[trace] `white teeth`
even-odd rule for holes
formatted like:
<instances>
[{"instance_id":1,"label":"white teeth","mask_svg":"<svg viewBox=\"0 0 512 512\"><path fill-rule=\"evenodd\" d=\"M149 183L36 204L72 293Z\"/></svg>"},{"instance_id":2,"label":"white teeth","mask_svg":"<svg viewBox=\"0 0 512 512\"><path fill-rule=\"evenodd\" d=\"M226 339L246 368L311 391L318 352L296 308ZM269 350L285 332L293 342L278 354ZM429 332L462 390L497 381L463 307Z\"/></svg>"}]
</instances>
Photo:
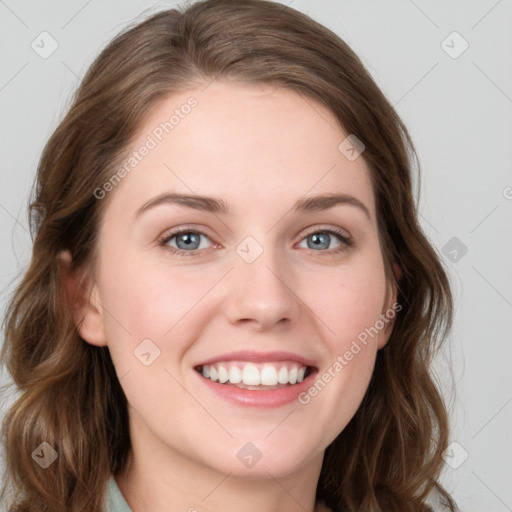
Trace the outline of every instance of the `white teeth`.
<instances>
[{"instance_id":1,"label":"white teeth","mask_svg":"<svg viewBox=\"0 0 512 512\"><path fill-rule=\"evenodd\" d=\"M275 367L271 365L265 365L261 371L261 384L270 386L278 384L278 378L277 371Z\"/></svg>"},{"instance_id":2,"label":"white teeth","mask_svg":"<svg viewBox=\"0 0 512 512\"><path fill-rule=\"evenodd\" d=\"M273 363L266 363L257 365L253 363L233 363L226 362L213 365L203 365L201 371L203 377L208 378L213 381L217 381L223 384L227 383L236 384L242 383L251 386L274 386L279 384L284 385L288 384L292 385L303 382L307 368L306 366L293 365L289 363L285 364Z\"/></svg>"},{"instance_id":3,"label":"white teeth","mask_svg":"<svg viewBox=\"0 0 512 512\"><path fill-rule=\"evenodd\" d=\"M242 372L239 367L235 366L231 366L231 367L229 371L229 382L235 384L240 383L242 380Z\"/></svg>"},{"instance_id":4,"label":"white teeth","mask_svg":"<svg viewBox=\"0 0 512 512\"><path fill-rule=\"evenodd\" d=\"M284 366L280 368L278 375L278 381L280 384L284 384L288 383L288 369Z\"/></svg>"},{"instance_id":5,"label":"white teeth","mask_svg":"<svg viewBox=\"0 0 512 512\"><path fill-rule=\"evenodd\" d=\"M243 373L243 384L248 385L260 385L261 381L259 369L253 364L249 363L244 366Z\"/></svg>"},{"instance_id":6,"label":"white teeth","mask_svg":"<svg viewBox=\"0 0 512 512\"><path fill-rule=\"evenodd\" d=\"M219 380L220 383L224 383L228 381L229 380L229 376L228 372L225 367L221 366L220 366L218 370L218 374Z\"/></svg>"}]
</instances>

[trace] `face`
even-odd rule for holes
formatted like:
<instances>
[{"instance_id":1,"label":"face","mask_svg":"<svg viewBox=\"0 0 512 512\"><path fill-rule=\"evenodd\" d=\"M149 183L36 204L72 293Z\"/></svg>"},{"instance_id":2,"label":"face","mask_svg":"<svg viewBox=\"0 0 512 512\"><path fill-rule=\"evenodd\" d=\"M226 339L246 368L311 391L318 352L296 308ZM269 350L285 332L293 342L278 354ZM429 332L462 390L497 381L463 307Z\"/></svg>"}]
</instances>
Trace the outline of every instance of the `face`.
<instances>
[{"instance_id":1,"label":"face","mask_svg":"<svg viewBox=\"0 0 512 512\"><path fill-rule=\"evenodd\" d=\"M96 194L106 204L99 233L94 281L90 283L91 303L84 311L81 334L88 343L107 345L129 404L132 443L163 459L181 458L219 472L254 476L285 475L322 458L324 450L355 414L368 386L378 349L386 343L386 328L394 298L385 303L386 283L369 168L362 157L348 159L342 143L347 136L328 109L289 90L215 82L204 90L192 89L163 100L147 118L129 152L133 160ZM340 196L337 201L309 200L325 195Z\"/></svg>"}]
</instances>

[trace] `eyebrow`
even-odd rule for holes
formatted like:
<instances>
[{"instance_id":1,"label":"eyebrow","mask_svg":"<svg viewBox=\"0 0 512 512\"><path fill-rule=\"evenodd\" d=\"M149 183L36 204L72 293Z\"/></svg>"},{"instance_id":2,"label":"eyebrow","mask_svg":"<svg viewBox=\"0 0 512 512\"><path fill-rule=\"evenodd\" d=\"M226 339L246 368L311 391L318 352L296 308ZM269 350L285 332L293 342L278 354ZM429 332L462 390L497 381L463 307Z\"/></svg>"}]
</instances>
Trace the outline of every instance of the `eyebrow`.
<instances>
[{"instance_id":1,"label":"eyebrow","mask_svg":"<svg viewBox=\"0 0 512 512\"><path fill-rule=\"evenodd\" d=\"M143 213L157 206L164 204L176 204L199 210L213 213L230 214L230 209L228 205L223 199L197 195L193 195L177 193L165 193L151 199L144 204L136 211L135 216L137 217ZM295 212L304 212L321 211L326 210L338 205L347 205L355 207L363 211L370 221L371 215L368 208L356 197L346 194L326 194L299 199L293 206L291 210Z\"/></svg>"}]
</instances>

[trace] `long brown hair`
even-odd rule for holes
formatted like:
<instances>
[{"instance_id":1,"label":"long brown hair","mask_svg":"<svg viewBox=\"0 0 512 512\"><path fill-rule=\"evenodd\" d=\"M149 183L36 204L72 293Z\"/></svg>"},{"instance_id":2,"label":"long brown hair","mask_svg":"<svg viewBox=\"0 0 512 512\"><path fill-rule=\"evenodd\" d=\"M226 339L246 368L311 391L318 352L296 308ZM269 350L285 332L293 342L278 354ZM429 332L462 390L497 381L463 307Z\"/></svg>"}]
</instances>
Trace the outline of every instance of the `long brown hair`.
<instances>
[{"instance_id":1,"label":"long brown hair","mask_svg":"<svg viewBox=\"0 0 512 512\"><path fill-rule=\"evenodd\" d=\"M431 361L452 326L452 298L448 278L440 259L422 231L412 189L412 169L418 159L406 127L352 50L335 34L302 13L280 4L264 0L205 0L185 8L161 11L126 29L112 40L92 64L76 92L70 109L45 146L38 168L35 195L29 209L33 246L32 259L9 304L5 321L5 340L0 357L12 376L17 395L2 423L6 470L2 495L5 499L9 483L12 489L10 512L102 510L108 477L124 468L130 448L126 399L115 372L107 347L92 346L79 337L62 284L63 270L57 257L60 251L69 250L73 257L71 270L90 267L94 257L99 222L106 201L99 201L93 192L110 179L146 115L162 98L217 79L285 87L327 106L347 132L365 143L364 157L370 168L376 200L379 233L388 280L394 279L393 264L400 266L398 303L402 304L387 345L378 352L374 373L363 402L350 423L326 449L316 495L335 511L427 511L426 498L434 490L452 511L457 507L438 481L449 436L447 410L431 374ZM59 455L46 470L36 463L33 454L44 441Z\"/></svg>"}]
</instances>

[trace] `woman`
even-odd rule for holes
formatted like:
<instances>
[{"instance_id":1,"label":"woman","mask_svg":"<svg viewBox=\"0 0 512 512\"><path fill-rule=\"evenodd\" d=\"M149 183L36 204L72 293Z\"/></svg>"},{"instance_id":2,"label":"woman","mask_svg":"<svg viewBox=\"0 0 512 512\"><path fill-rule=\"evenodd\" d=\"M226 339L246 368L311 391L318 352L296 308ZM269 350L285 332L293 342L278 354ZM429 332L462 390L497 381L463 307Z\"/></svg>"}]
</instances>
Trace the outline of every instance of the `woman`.
<instances>
[{"instance_id":1,"label":"woman","mask_svg":"<svg viewBox=\"0 0 512 512\"><path fill-rule=\"evenodd\" d=\"M279 4L260 0L209 0L158 13L115 38L88 69L69 111L45 147L38 170L36 196L31 206L34 235L33 259L9 306L2 357L20 393L2 423L8 479L18 493L11 511L146 510L239 510L426 511L435 492L451 511L457 508L438 480L449 435L446 409L430 375L430 364L452 321L452 299L448 279L437 255L421 231L412 194L411 157L416 154L406 128L356 56L339 37L301 13Z\"/></svg>"}]
</instances>

